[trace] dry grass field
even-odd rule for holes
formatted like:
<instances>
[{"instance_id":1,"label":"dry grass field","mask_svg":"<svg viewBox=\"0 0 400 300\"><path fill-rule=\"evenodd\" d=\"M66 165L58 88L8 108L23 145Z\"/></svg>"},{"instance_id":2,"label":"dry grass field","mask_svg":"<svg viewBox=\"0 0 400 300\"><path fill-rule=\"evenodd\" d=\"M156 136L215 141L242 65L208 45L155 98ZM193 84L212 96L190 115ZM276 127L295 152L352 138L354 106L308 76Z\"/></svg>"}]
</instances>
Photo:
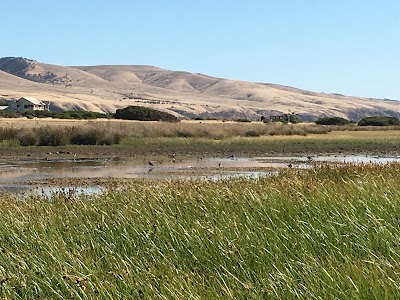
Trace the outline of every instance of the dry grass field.
<instances>
[{"instance_id":1,"label":"dry grass field","mask_svg":"<svg viewBox=\"0 0 400 300\"><path fill-rule=\"evenodd\" d=\"M181 155L210 156L229 156L233 154L251 157L256 156L296 155L337 154L376 154L397 155L400 148L400 130L396 127L381 128L373 127L347 126L341 127L310 124L266 124L259 122L248 122L186 121L175 123L127 121L121 120L70 120L48 119L24 119L0 119L0 147L3 159L8 159L36 157L45 159L48 152L69 152L80 157L118 157L170 155L175 152ZM26 148L22 145L31 145Z\"/></svg>"}]
</instances>

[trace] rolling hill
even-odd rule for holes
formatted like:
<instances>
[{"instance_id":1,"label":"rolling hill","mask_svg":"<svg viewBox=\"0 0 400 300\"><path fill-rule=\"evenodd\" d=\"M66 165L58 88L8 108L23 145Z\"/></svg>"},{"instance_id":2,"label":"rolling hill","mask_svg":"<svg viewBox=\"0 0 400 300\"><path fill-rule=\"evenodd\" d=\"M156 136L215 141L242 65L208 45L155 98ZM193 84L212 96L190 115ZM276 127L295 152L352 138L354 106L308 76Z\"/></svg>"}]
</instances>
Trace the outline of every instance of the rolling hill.
<instances>
[{"instance_id":1,"label":"rolling hill","mask_svg":"<svg viewBox=\"0 0 400 300\"><path fill-rule=\"evenodd\" d=\"M291 112L298 113L304 120L313 120L323 116L339 116L357 121L365 116L378 115L387 115L400 117L400 102L396 101L346 96L338 94L318 93L281 85L240 81L212 77L202 74L168 70L151 66L134 65L74 66L69 67L47 64L24 58L9 57L0 59L0 99L14 99L24 96L32 96L45 101L50 101L52 109L76 110L81 109L99 112L113 112L117 109L132 105L150 106L173 113L183 118L201 117L205 118L228 119L248 118L254 120L259 120L261 116L274 115Z\"/></svg>"}]
</instances>

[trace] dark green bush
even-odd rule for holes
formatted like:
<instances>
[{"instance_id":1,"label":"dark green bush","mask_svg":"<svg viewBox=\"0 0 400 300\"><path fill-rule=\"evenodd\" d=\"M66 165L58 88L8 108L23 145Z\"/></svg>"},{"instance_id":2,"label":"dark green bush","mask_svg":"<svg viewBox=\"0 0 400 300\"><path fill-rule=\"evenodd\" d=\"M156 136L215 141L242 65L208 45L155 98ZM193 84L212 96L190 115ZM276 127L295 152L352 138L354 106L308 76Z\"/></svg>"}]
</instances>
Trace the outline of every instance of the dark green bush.
<instances>
[{"instance_id":1,"label":"dark green bush","mask_svg":"<svg viewBox=\"0 0 400 300\"><path fill-rule=\"evenodd\" d=\"M145 121L158 121L177 122L178 118L170 113L161 111L151 108L139 106L129 106L122 109L117 110L114 116L117 119L136 120Z\"/></svg>"},{"instance_id":2,"label":"dark green bush","mask_svg":"<svg viewBox=\"0 0 400 300\"><path fill-rule=\"evenodd\" d=\"M79 113L75 112L71 112L69 115L71 118L76 119L83 119L83 116Z\"/></svg>"},{"instance_id":3,"label":"dark green bush","mask_svg":"<svg viewBox=\"0 0 400 300\"><path fill-rule=\"evenodd\" d=\"M0 117L3 118L15 118L22 117L22 114L19 113L14 111L6 110L1 110L0 113Z\"/></svg>"},{"instance_id":4,"label":"dark green bush","mask_svg":"<svg viewBox=\"0 0 400 300\"><path fill-rule=\"evenodd\" d=\"M29 115L34 115L32 116L40 118L47 117L52 117L55 113L56 112L48 111L28 111L30 112L26 112L22 114L26 116Z\"/></svg>"},{"instance_id":5,"label":"dark green bush","mask_svg":"<svg viewBox=\"0 0 400 300\"><path fill-rule=\"evenodd\" d=\"M236 122L252 122L250 120L246 119L237 119Z\"/></svg>"},{"instance_id":6,"label":"dark green bush","mask_svg":"<svg viewBox=\"0 0 400 300\"><path fill-rule=\"evenodd\" d=\"M105 118L106 116L105 114L97 113L89 111L84 111L77 113L75 111L76 118L90 119Z\"/></svg>"},{"instance_id":7,"label":"dark green bush","mask_svg":"<svg viewBox=\"0 0 400 300\"><path fill-rule=\"evenodd\" d=\"M7 110L2 110L0 113L0 117L5 118L11 118L26 117L30 119L35 117L39 118L43 118L48 117L62 119L90 119L105 118L109 117L106 114L88 111L64 111L60 112L48 111L34 111L30 110L23 113L15 111Z\"/></svg>"},{"instance_id":8,"label":"dark green bush","mask_svg":"<svg viewBox=\"0 0 400 300\"><path fill-rule=\"evenodd\" d=\"M289 117L290 122L294 124L297 124L302 122L302 119L296 114L291 114Z\"/></svg>"},{"instance_id":9,"label":"dark green bush","mask_svg":"<svg viewBox=\"0 0 400 300\"><path fill-rule=\"evenodd\" d=\"M65 113L56 113L58 114L54 114L52 117L52 118L59 119L72 119L74 118L70 115Z\"/></svg>"},{"instance_id":10,"label":"dark green bush","mask_svg":"<svg viewBox=\"0 0 400 300\"><path fill-rule=\"evenodd\" d=\"M285 124L289 123L289 122L293 124L297 124L302 122L302 120L299 115L295 113L290 113L292 114L283 114L279 116L277 117L279 118L269 119L271 120L264 119L263 122L265 123L274 122L272 123L280 122Z\"/></svg>"},{"instance_id":11,"label":"dark green bush","mask_svg":"<svg viewBox=\"0 0 400 300\"><path fill-rule=\"evenodd\" d=\"M319 125L347 125L351 122L350 121L344 118L340 117L323 117L314 122Z\"/></svg>"},{"instance_id":12,"label":"dark green bush","mask_svg":"<svg viewBox=\"0 0 400 300\"><path fill-rule=\"evenodd\" d=\"M45 117L50 117L60 119L89 119L106 118L106 115L102 113L93 112L89 111L84 111L80 110L78 111L64 111L60 112L48 111L33 111L25 112L23 115L27 116L32 115L32 116L40 118Z\"/></svg>"},{"instance_id":13,"label":"dark green bush","mask_svg":"<svg viewBox=\"0 0 400 300\"><path fill-rule=\"evenodd\" d=\"M389 126L400 125L400 123L399 119L395 117L383 116L373 116L371 117L366 117L360 120L358 124L360 126Z\"/></svg>"}]
</instances>

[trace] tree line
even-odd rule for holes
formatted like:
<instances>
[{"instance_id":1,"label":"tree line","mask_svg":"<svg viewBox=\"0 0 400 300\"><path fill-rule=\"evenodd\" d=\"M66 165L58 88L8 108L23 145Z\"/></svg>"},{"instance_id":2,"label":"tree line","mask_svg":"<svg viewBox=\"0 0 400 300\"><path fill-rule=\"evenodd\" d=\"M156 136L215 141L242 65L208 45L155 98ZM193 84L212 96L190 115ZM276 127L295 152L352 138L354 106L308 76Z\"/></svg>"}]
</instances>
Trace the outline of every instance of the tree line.
<instances>
[{"instance_id":1,"label":"tree line","mask_svg":"<svg viewBox=\"0 0 400 300\"><path fill-rule=\"evenodd\" d=\"M48 118L48 117L60 119L93 119L102 118L147 121L155 121L178 122L179 120L177 116L167 112L148 107L138 106L129 106L124 108L116 110L116 113L107 114L82 110L72 111L37 111L32 110L24 112L20 112L8 110L4 110L0 111L0 117L7 118L16 118L20 117L35 118ZM390 116L372 116L362 118L357 124L360 126L395 126L400 125L400 121L398 118ZM356 122L340 117L322 117L315 121L316 124L321 125L343 125L356 124ZM288 114L277 121L288 123L299 123L303 120L296 114ZM238 119L237 122L251 122L250 120L244 119ZM261 116L261 121L268 123L268 120Z\"/></svg>"},{"instance_id":2,"label":"tree line","mask_svg":"<svg viewBox=\"0 0 400 300\"><path fill-rule=\"evenodd\" d=\"M360 126L393 126L400 125L400 121L398 118L389 116L372 116L368 117L365 117L360 120L357 124ZM355 122L346 119L341 117L324 117L319 119L314 123L321 125L342 125L355 124Z\"/></svg>"}]
</instances>

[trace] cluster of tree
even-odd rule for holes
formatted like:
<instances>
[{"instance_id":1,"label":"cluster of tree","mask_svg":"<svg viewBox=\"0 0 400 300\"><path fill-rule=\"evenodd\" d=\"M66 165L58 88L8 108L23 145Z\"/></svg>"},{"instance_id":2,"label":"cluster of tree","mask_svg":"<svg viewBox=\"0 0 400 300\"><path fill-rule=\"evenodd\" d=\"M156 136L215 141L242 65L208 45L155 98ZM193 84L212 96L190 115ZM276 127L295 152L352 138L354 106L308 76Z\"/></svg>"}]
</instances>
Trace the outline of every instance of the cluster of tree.
<instances>
[{"instance_id":1,"label":"cluster of tree","mask_svg":"<svg viewBox=\"0 0 400 300\"><path fill-rule=\"evenodd\" d=\"M89 119L106 118L107 116L106 114L94 112L86 111L64 111L60 112L48 111L34 111L20 112L8 110L0 111L0 117L7 118L17 118L21 117L34 118L48 118L48 117L60 119Z\"/></svg>"},{"instance_id":2,"label":"cluster of tree","mask_svg":"<svg viewBox=\"0 0 400 300\"><path fill-rule=\"evenodd\" d=\"M393 126L400 125L400 122L398 118L394 117L381 117L377 116L375 117L366 117L359 121L358 125L363 126Z\"/></svg>"},{"instance_id":3,"label":"cluster of tree","mask_svg":"<svg viewBox=\"0 0 400 300\"><path fill-rule=\"evenodd\" d=\"M107 118L107 115L103 113L79 110L80 111L64 111L60 112L48 111L33 111L25 112L24 115L28 117L35 117L40 118L49 117L61 119L88 119Z\"/></svg>"},{"instance_id":4,"label":"cluster of tree","mask_svg":"<svg viewBox=\"0 0 400 300\"><path fill-rule=\"evenodd\" d=\"M0 110L0 117L3 118L16 118L23 117L23 115L22 114L15 111L5 110Z\"/></svg>"},{"instance_id":5,"label":"cluster of tree","mask_svg":"<svg viewBox=\"0 0 400 300\"><path fill-rule=\"evenodd\" d=\"M350 124L350 121L344 118L338 117L323 117L314 122L319 125L346 125Z\"/></svg>"},{"instance_id":6,"label":"cluster of tree","mask_svg":"<svg viewBox=\"0 0 400 300\"><path fill-rule=\"evenodd\" d=\"M242 122L247 123L251 122L251 120L243 118L238 119L234 120L237 122Z\"/></svg>"},{"instance_id":7,"label":"cluster of tree","mask_svg":"<svg viewBox=\"0 0 400 300\"><path fill-rule=\"evenodd\" d=\"M287 123L297 124L302 122L303 121L299 115L293 112L294 113L288 114L283 114L278 116L266 118L263 116L261 116L261 121L265 123L273 122L274 123L278 122Z\"/></svg>"},{"instance_id":8,"label":"cluster of tree","mask_svg":"<svg viewBox=\"0 0 400 300\"><path fill-rule=\"evenodd\" d=\"M145 121L156 121L179 122L178 118L172 114L152 108L140 106L129 106L122 109L118 109L115 114L106 114L88 111L78 110L80 111L64 111L60 112L50 111L28 111L23 113L9 110L0 110L0 117L7 118L16 118L20 117L35 118L43 118L48 117L62 119L86 119L109 118ZM383 116L374 116L361 119L358 123L359 126L393 126L400 125L400 121L397 117ZM356 123L341 117L323 117L314 122L320 125L346 125ZM301 119L296 113L280 115L275 121L288 123L288 121L295 124L301 122ZM236 122L250 122L250 120L244 119L237 119ZM265 117L261 117L261 121L267 122L269 121ZM203 118L195 118L199 120Z\"/></svg>"},{"instance_id":9,"label":"cluster of tree","mask_svg":"<svg viewBox=\"0 0 400 300\"><path fill-rule=\"evenodd\" d=\"M302 121L300 117L301 116L296 115L298 114L293 113L292 114L288 114L289 118L289 122L295 124L301 123Z\"/></svg>"},{"instance_id":10,"label":"cluster of tree","mask_svg":"<svg viewBox=\"0 0 400 300\"><path fill-rule=\"evenodd\" d=\"M358 122L359 127L360 126L393 126L400 125L400 123L399 119L395 117L385 116L373 116L371 117L365 117ZM324 117L319 119L314 123L321 125L347 125L354 122L351 121L344 118L338 117Z\"/></svg>"},{"instance_id":11,"label":"cluster of tree","mask_svg":"<svg viewBox=\"0 0 400 300\"><path fill-rule=\"evenodd\" d=\"M148 121L158 121L177 122L179 118L167 112L161 111L151 108L139 106L129 106L122 109L118 109L114 115L114 118L119 119L133 120Z\"/></svg>"},{"instance_id":12,"label":"cluster of tree","mask_svg":"<svg viewBox=\"0 0 400 300\"><path fill-rule=\"evenodd\" d=\"M86 119L109 118L124 119L129 120L152 121L158 121L177 122L178 118L172 114L151 108L139 106L129 106L122 109L118 109L115 114L106 114L88 111L78 110L80 111L63 111L59 112L51 111L42 111L32 110L24 112L19 112L15 111L7 110L0 111L0 117L7 118L16 118L20 117L35 118L46 118L48 117L60 119Z\"/></svg>"}]
</instances>

